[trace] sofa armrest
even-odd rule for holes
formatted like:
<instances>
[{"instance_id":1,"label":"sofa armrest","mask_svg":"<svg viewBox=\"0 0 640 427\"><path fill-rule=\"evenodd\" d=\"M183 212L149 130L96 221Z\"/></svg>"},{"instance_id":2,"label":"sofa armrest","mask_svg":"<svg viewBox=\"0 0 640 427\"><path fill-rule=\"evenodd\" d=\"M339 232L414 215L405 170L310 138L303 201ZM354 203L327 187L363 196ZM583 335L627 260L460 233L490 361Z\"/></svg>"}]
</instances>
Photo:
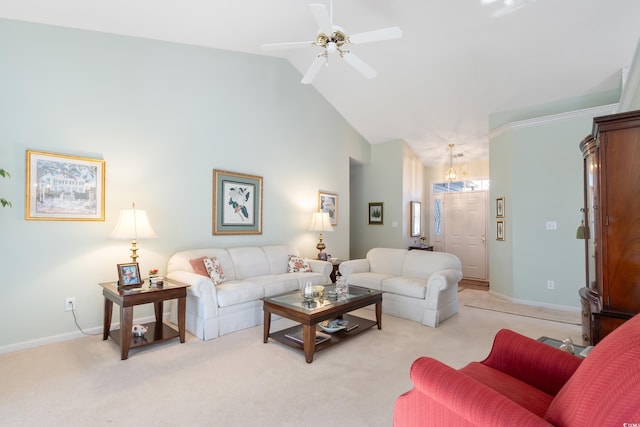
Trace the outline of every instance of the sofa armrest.
<instances>
[{"instance_id":1,"label":"sofa armrest","mask_svg":"<svg viewBox=\"0 0 640 427\"><path fill-rule=\"evenodd\" d=\"M394 426L452 425L456 421L466 420L470 425L515 426L523 425L532 426L549 426L552 425L501 394L470 377L432 358L422 357L412 363L410 375L414 388L397 399L394 409ZM442 412L438 412L438 407L442 407Z\"/></svg>"},{"instance_id":2,"label":"sofa armrest","mask_svg":"<svg viewBox=\"0 0 640 427\"><path fill-rule=\"evenodd\" d=\"M462 271L455 269L444 269L446 270L441 270L434 273L429 276L428 283L428 287L431 289L441 291L446 289L450 286L457 284L462 278Z\"/></svg>"},{"instance_id":3,"label":"sofa armrest","mask_svg":"<svg viewBox=\"0 0 640 427\"><path fill-rule=\"evenodd\" d=\"M329 281L330 275L332 272L333 268L331 263L327 261L318 260L312 259L307 259L308 263L311 268L312 272L322 273Z\"/></svg>"},{"instance_id":4,"label":"sofa armrest","mask_svg":"<svg viewBox=\"0 0 640 427\"><path fill-rule=\"evenodd\" d=\"M370 267L368 259L358 259L354 260L343 261L341 264L340 262L339 271L340 273L345 280L349 280L348 279L350 275L355 273L370 272Z\"/></svg>"},{"instance_id":5,"label":"sofa armrest","mask_svg":"<svg viewBox=\"0 0 640 427\"><path fill-rule=\"evenodd\" d=\"M199 297L201 297L205 294L204 289L206 288L210 288L214 299L216 299L216 290L211 279L196 273L179 270L167 274L168 279L169 278L191 286L189 289L192 295Z\"/></svg>"},{"instance_id":6,"label":"sofa armrest","mask_svg":"<svg viewBox=\"0 0 640 427\"><path fill-rule=\"evenodd\" d=\"M503 372L551 395L555 396L562 387L574 373L581 363L582 359L536 340L507 329L502 329L496 335L492 349L488 357L481 363Z\"/></svg>"}]
</instances>

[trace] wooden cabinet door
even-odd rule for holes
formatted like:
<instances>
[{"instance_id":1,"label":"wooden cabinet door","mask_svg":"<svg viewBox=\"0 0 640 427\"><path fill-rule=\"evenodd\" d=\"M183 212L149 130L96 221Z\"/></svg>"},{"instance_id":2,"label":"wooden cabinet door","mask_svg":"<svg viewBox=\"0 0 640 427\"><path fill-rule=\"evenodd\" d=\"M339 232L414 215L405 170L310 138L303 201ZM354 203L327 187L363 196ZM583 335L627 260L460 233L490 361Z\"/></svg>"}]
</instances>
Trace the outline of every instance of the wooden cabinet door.
<instances>
[{"instance_id":1,"label":"wooden cabinet door","mask_svg":"<svg viewBox=\"0 0 640 427\"><path fill-rule=\"evenodd\" d=\"M603 197L602 209L603 243L603 266L602 301L604 309L629 313L640 313L640 127L628 127L606 131L601 134L600 151L602 166L601 178Z\"/></svg>"}]
</instances>

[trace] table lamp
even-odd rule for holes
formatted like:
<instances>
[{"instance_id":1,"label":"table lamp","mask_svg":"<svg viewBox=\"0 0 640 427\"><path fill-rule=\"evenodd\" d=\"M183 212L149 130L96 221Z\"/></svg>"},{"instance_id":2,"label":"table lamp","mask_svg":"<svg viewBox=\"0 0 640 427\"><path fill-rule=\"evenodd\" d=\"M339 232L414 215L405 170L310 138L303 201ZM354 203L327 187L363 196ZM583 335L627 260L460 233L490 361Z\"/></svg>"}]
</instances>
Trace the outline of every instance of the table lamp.
<instances>
[{"instance_id":1,"label":"table lamp","mask_svg":"<svg viewBox=\"0 0 640 427\"><path fill-rule=\"evenodd\" d=\"M131 256L132 262L137 262L137 239L145 239L158 237L154 231L149 221L146 210L140 210L135 208L135 203L132 203L132 209L121 209L118 221L110 236L111 238L116 239L131 240Z\"/></svg>"},{"instance_id":2,"label":"table lamp","mask_svg":"<svg viewBox=\"0 0 640 427\"><path fill-rule=\"evenodd\" d=\"M311 222L309 227L309 231L316 231L320 232L318 245L317 243L316 247L319 251L318 255L318 259L322 259L322 252L326 247L323 240L322 232L333 231L330 218L328 213L324 212L318 212L313 214Z\"/></svg>"}]
</instances>

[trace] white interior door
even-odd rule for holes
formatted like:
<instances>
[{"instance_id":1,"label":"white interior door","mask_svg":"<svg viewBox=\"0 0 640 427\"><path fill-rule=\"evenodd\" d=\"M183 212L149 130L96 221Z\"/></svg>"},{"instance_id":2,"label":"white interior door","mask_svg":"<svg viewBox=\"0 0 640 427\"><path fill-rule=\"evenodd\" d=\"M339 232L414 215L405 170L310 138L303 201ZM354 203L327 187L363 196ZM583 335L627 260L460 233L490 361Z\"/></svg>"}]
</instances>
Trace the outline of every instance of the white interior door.
<instances>
[{"instance_id":1,"label":"white interior door","mask_svg":"<svg viewBox=\"0 0 640 427\"><path fill-rule=\"evenodd\" d=\"M483 280L488 280L487 267L486 245L487 209L487 191L482 191L450 193L444 194L444 251L455 254L461 261L464 278Z\"/></svg>"}]
</instances>

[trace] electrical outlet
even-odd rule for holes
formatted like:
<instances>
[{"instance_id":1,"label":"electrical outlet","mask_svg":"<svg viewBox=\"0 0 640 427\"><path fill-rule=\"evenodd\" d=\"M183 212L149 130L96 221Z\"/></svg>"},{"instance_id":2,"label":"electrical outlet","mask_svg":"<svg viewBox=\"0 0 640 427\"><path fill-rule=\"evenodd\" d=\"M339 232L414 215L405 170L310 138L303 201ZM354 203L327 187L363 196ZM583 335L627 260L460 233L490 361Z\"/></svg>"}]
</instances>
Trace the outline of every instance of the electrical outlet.
<instances>
[{"instance_id":1,"label":"electrical outlet","mask_svg":"<svg viewBox=\"0 0 640 427\"><path fill-rule=\"evenodd\" d=\"M556 289L555 288L555 282L552 280L548 280L547 283L547 289L552 290Z\"/></svg>"},{"instance_id":2,"label":"electrical outlet","mask_svg":"<svg viewBox=\"0 0 640 427\"><path fill-rule=\"evenodd\" d=\"M76 297L66 297L65 300L65 311L73 311L75 308L75 303L76 305L75 298Z\"/></svg>"}]
</instances>

